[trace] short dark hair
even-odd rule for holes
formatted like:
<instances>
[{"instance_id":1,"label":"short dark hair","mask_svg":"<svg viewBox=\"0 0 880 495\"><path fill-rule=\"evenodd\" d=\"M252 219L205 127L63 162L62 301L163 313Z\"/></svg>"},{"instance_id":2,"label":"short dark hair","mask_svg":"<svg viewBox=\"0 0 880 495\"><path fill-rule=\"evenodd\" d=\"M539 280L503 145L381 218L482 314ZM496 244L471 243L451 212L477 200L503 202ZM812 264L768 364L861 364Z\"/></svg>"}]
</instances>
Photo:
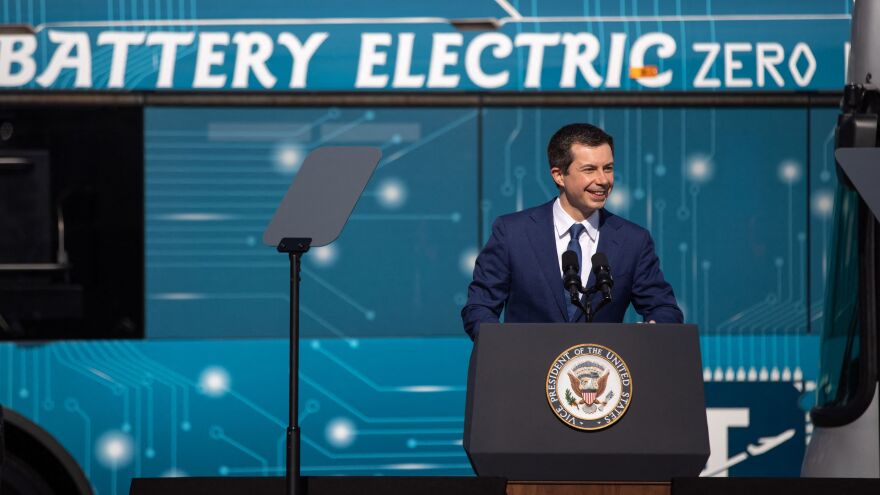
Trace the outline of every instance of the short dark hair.
<instances>
[{"instance_id":1,"label":"short dark hair","mask_svg":"<svg viewBox=\"0 0 880 495\"><path fill-rule=\"evenodd\" d=\"M603 144L608 144L613 152L613 137L598 127L585 123L573 123L560 128L550 139L547 150L549 164L551 168L560 168L564 174L568 174L568 168L573 160L571 150L572 144L579 144L590 147L597 147Z\"/></svg>"}]
</instances>

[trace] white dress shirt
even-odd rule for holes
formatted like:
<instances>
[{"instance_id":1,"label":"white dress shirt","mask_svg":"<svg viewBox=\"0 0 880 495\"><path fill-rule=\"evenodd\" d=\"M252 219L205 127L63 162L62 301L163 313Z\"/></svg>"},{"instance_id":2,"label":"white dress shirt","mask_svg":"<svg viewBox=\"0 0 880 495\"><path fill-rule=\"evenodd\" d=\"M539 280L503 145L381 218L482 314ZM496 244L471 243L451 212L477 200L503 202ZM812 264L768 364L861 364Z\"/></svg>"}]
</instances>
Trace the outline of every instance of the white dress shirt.
<instances>
[{"instance_id":1,"label":"white dress shirt","mask_svg":"<svg viewBox=\"0 0 880 495\"><path fill-rule=\"evenodd\" d=\"M586 229L579 239L582 254L581 267L581 277L582 285L586 286L592 267L591 259L597 250L599 235L599 211L597 210L581 223ZM553 205L553 214L556 239L557 260L561 279L563 275L561 256L568 248L570 237L569 230L575 221L562 207L558 197Z\"/></svg>"}]
</instances>

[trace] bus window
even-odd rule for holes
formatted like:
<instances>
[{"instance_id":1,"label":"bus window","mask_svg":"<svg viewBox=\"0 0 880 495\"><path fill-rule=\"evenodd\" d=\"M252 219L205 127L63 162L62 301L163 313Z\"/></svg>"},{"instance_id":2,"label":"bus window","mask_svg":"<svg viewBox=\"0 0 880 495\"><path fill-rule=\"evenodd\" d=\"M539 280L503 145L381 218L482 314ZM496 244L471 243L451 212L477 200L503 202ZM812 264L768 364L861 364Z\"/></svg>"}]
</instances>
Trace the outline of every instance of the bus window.
<instances>
[{"instance_id":1,"label":"bus window","mask_svg":"<svg viewBox=\"0 0 880 495\"><path fill-rule=\"evenodd\" d=\"M835 408L844 407L855 397L859 380L860 326L858 306L859 302L859 197L856 191L839 185L836 192L833 217L834 221L833 233L829 254L828 279L825 302L825 322L822 338L820 374L817 389L817 407L822 408Z\"/></svg>"}]
</instances>

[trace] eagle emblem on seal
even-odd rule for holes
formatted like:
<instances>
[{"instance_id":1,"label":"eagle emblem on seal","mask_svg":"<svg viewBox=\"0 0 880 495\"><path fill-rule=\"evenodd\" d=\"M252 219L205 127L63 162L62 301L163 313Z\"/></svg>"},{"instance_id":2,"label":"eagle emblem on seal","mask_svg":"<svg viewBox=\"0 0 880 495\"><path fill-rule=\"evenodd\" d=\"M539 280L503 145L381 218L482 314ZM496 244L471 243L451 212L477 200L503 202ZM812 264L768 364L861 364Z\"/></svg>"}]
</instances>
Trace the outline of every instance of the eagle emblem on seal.
<instances>
[{"instance_id":1,"label":"eagle emblem on seal","mask_svg":"<svg viewBox=\"0 0 880 495\"><path fill-rule=\"evenodd\" d=\"M569 372L568 374L572 388L576 395L581 398L576 401L578 405L583 404L590 408L594 403L605 406L606 402L600 399L605 391L610 371L606 370L600 374L598 370L594 368L586 371L577 377L573 372Z\"/></svg>"}]
</instances>

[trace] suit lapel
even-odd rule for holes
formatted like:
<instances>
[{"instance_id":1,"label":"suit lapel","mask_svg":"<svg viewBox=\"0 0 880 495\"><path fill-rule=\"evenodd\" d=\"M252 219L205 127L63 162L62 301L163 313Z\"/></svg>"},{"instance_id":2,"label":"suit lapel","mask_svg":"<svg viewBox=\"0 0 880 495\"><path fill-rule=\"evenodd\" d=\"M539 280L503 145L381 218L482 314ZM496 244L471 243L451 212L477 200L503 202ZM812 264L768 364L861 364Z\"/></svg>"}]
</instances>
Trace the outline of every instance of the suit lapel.
<instances>
[{"instance_id":1,"label":"suit lapel","mask_svg":"<svg viewBox=\"0 0 880 495\"><path fill-rule=\"evenodd\" d=\"M610 266L615 268L619 256L621 241L618 234L620 224L617 217L603 208L600 212L599 235L599 241L596 252L603 253L607 256ZM587 285L589 287L595 283L595 276L591 269Z\"/></svg>"},{"instance_id":2,"label":"suit lapel","mask_svg":"<svg viewBox=\"0 0 880 495\"><path fill-rule=\"evenodd\" d=\"M557 257L552 208L553 200L533 211L531 215L533 222L529 227L527 234L536 257L536 261L547 285L549 291L556 303L559 312L563 321L567 321L568 317L565 305L564 290L558 264Z\"/></svg>"}]
</instances>

